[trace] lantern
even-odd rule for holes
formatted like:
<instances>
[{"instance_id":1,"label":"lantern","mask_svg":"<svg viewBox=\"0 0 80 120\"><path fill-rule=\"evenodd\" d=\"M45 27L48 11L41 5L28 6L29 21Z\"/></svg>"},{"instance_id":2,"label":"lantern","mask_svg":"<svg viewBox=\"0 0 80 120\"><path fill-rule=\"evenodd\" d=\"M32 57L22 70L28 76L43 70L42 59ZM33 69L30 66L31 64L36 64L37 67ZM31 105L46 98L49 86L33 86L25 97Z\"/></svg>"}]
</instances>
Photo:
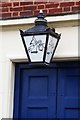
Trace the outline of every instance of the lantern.
<instances>
[{"instance_id":1,"label":"lantern","mask_svg":"<svg viewBox=\"0 0 80 120\"><path fill-rule=\"evenodd\" d=\"M32 63L44 63L49 64L51 61L55 52L57 46L60 38L61 34L56 33L54 28L51 28L47 26L47 20L43 17L45 17L42 11L41 10L36 20L35 21L35 26L32 27L32 28L25 30L24 31L20 30L20 34L23 42L24 47L28 57L29 62Z\"/></svg>"}]
</instances>

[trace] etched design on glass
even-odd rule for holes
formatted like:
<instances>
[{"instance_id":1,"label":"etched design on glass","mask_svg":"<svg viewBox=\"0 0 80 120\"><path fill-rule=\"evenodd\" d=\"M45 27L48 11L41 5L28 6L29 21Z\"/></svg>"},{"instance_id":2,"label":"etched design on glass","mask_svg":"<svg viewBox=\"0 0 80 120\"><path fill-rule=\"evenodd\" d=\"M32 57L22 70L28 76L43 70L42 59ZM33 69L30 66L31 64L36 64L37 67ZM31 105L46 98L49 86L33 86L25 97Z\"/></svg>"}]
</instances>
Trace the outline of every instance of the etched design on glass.
<instances>
[{"instance_id":1,"label":"etched design on glass","mask_svg":"<svg viewBox=\"0 0 80 120\"><path fill-rule=\"evenodd\" d=\"M42 40L38 40L38 42L35 37L36 36L33 36L31 41L29 45L30 45L28 48L28 52L34 53L38 53L38 51L43 51L44 47L44 43L42 43Z\"/></svg>"},{"instance_id":2,"label":"etched design on glass","mask_svg":"<svg viewBox=\"0 0 80 120\"><path fill-rule=\"evenodd\" d=\"M48 55L53 53L53 51L52 51L55 46L53 39L52 37L48 45L47 49L47 53Z\"/></svg>"}]
</instances>

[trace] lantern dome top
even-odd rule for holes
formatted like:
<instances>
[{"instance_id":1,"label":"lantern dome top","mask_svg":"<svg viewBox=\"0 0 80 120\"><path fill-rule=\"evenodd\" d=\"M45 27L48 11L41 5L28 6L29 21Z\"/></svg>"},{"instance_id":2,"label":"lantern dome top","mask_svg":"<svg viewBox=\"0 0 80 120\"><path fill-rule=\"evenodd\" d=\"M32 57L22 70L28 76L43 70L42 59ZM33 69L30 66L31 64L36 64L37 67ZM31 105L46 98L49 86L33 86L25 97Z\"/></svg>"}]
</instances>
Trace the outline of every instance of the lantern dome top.
<instances>
[{"instance_id":1,"label":"lantern dome top","mask_svg":"<svg viewBox=\"0 0 80 120\"><path fill-rule=\"evenodd\" d=\"M43 18L45 18L45 16L42 11L41 9L40 12L36 20L35 21L35 26L33 26L33 27L28 29L24 31L20 30L21 34L26 35L40 34L45 34L43 33L50 34L55 37L58 38L60 38L61 35L55 32L55 28L51 28L47 26L47 20Z\"/></svg>"},{"instance_id":2,"label":"lantern dome top","mask_svg":"<svg viewBox=\"0 0 80 120\"><path fill-rule=\"evenodd\" d=\"M31 28L24 31L24 34L30 34L28 33L32 34L30 33L36 33L45 32L48 27L47 24L47 20L43 18L45 18L45 16L42 11L41 9L39 14L40 15L38 15L36 20L35 21L35 26L34 26Z\"/></svg>"}]
</instances>

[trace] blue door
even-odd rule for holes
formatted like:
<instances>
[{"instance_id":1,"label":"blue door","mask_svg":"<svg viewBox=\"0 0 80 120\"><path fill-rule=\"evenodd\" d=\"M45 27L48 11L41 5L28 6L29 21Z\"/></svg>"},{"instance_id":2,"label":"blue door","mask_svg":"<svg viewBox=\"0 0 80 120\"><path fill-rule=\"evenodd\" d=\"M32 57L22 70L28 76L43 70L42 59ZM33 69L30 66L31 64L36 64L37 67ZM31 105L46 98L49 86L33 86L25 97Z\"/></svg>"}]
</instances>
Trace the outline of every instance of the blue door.
<instances>
[{"instance_id":1,"label":"blue door","mask_svg":"<svg viewBox=\"0 0 80 120\"><path fill-rule=\"evenodd\" d=\"M63 63L59 62L61 63L56 63L52 64L48 67L31 67L27 64L16 64L15 81L15 88L14 93L15 91L14 98L14 118L80 118L80 104L79 106L80 100L79 88L80 84L80 64L75 62L66 62Z\"/></svg>"}]
</instances>

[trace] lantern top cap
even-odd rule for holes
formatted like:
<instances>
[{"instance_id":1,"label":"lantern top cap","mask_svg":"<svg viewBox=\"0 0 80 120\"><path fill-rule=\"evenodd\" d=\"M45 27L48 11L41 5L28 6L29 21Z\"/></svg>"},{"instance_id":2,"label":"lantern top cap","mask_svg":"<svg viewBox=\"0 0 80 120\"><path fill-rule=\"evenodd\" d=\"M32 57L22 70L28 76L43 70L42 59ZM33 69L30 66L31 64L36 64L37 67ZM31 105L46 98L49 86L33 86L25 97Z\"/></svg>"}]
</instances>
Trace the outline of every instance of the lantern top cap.
<instances>
[{"instance_id":1,"label":"lantern top cap","mask_svg":"<svg viewBox=\"0 0 80 120\"><path fill-rule=\"evenodd\" d=\"M23 32L24 31L20 30L21 35L28 35L37 34L41 34L46 33L44 34L49 34L59 39L60 39L60 37L61 35L55 32L55 28L51 28L47 26L47 20L43 18L45 18L45 16L42 10L40 10L39 15L38 15L36 20L35 21L35 26L33 26L33 27L28 29Z\"/></svg>"},{"instance_id":2,"label":"lantern top cap","mask_svg":"<svg viewBox=\"0 0 80 120\"><path fill-rule=\"evenodd\" d=\"M38 15L36 20L35 21L35 25L40 25L47 26L47 20L43 18L45 18L45 16L42 10L40 10L39 15Z\"/></svg>"}]
</instances>

